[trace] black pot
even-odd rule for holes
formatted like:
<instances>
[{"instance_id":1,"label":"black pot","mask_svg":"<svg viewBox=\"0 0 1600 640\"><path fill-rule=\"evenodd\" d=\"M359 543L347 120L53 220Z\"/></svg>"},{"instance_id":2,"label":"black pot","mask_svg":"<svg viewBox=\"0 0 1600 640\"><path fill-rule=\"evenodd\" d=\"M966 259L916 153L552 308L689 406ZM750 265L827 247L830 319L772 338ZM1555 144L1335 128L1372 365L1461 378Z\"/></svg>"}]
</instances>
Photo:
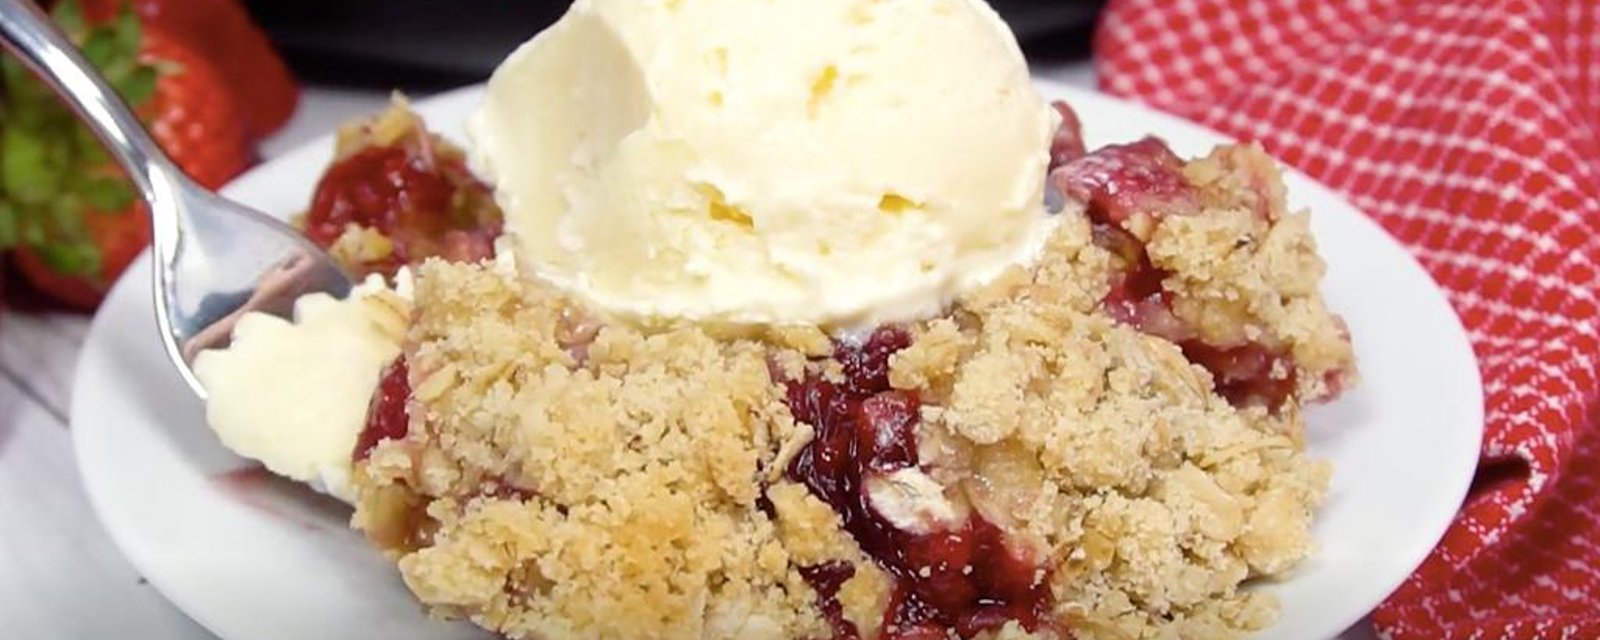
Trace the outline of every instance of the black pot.
<instances>
[{"instance_id":1,"label":"black pot","mask_svg":"<svg viewBox=\"0 0 1600 640\"><path fill-rule=\"evenodd\" d=\"M247 6L303 78L314 81L401 88L453 85L482 80L511 49L559 17L569 2L559 1L458 0L324 0L317 2L286 2L282 0L246 0ZM1104 0L991 0L991 4L1006 18L1026 47L1034 45L1042 56L1079 55L1087 51L1087 36Z\"/></svg>"}]
</instances>

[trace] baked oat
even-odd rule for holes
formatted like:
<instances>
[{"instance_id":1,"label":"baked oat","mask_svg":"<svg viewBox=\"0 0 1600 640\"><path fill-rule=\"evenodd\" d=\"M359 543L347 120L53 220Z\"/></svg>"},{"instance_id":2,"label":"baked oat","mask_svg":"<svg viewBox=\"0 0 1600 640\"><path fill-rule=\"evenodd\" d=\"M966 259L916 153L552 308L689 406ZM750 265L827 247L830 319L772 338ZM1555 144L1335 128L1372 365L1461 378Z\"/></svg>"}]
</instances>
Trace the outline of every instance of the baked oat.
<instances>
[{"instance_id":1,"label":"baked oat","mask_svg":"<svg viewBox=\"0 0 1600 640\"><path fill-rule=\"evenodd\" d=\"M687 324L648 328L610 321L584 304L502 266L429 261L416 274L414 312L403 352L374 401L369 429L357 451L358 527L396 560L406 584L435 614L462 617L512 638L1231 638L1264 628L1277 616L1272 595L1244 585L1283 574L1311 552L1310 522L1330 472L1303 452L1301 405L1331 396L1354 380L1348 337L1316 293L1321 267L1303 215L1285 212L1280 176L1265 153L1252 146L1223 146L1205 158L1183 163L1156 140L1083 154L1073 118L1057 139L1052 183L1060 189L1059 224L1040 258L958 301L942 317L834 341L812 326L736 335Z\"/></svg>"}]
</instances>

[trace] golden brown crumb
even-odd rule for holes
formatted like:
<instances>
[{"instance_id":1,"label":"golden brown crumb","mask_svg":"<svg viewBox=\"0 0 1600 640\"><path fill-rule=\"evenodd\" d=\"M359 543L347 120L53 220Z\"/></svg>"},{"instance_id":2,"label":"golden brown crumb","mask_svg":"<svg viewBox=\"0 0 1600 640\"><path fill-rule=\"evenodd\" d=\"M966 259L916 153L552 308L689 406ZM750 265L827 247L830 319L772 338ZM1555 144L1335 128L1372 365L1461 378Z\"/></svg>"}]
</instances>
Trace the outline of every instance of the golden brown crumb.
<instances>
[{"instance_id":1,"label":"golden brown crumb","mask_svg":"<svg viewBox=\"0 0 1600 640\"><path fill-rule=\"evenodd\" d=\"M774 506L780 538L794 561L805 566L815 566L834 562L854 560L858 552L856 544L842 528L839 517L828 505L812 495L806 487L790 482L779 482L768 489L767 496Z\"/></svg>"},{"instance_id":2,"label":"golden brown crumb","mask_svg":"<svg viewBox=\"0 0 1600 640\"><path fill-rule=\"evenodd\" d=\"M855 565L855 574L841 586L838 596L844 618L855 625L862 638L876 638L891 597L893 585L888 575L863 556Z\"/></svg>"},{"instance_id":3,"label":"golden brown crumb","mask_svg":"<svg viewBox=\"0 0 1600 640\"><path fill-rule=\"evenodd\" d=\"M766 331L766 340L778 347L790 349L802 356L817 357L824 357L832 353L832 342L826 333L814 326L785 325L771 328Z\"/></svg>"},{"instance_id":4,"label":"golden brown crumb","mask_svg":"<svg viewBox=\"0 0 1600 640\"><path fill-rule=\"evenodd\" d=\"M375 229L353 224L348 224L345 230L328 249L329 255L343 265L357 265L382 261L387 259L394 253L394 244L388 237Z\"/></svg>"},{"instance_id":5,"label":"golden brown crumb","mask_svg":"<svg viewBox=\"0 0 1600 640\"><path fill-rule=\"evenodd\" d=\"M409 100L401 93L391 95L390 106L378 115L366 120L340 127L335 142L335 161L349 156L369 146L391 146L413 133L424 129L421 117L411 110Z\"/></svg>"},{"instance_id":6,"label":"golden brown crumb","mask_svg":"<svg viewBox=\"0 0 1600 640\"><path fill-rule=\"evenodd\" d=\"M396 559L408 587L438 615L463 617L513 638L827 638L832 634L800 569L843 561L856 567L836 596L843 617L871 639L881 630L895 581L863 553L831 507L783 473L814 431L790 417L783 382L808 374L842 380L829 337L813 327L788 327L751 334L682 326L615 325L541 284L491 266L429 263L420 268L406 350L413 390L410 436L380 444L355 473L361 499L353 523ZM1328 467L1305 456L1299 407L1238 409L1216 393L1211 373L1188 360L1179 346L1116 322L1098 308L1109 287L1113 258L1094 244L1086 217L1064 213L1037 264L1009 272L957 302L945 316L911 325L912 344L891 358L890 382L923 402L917 445L922 468L960 513L975 512L1007 531L1007 545L1038 561L1050 587L1055 624L1030 632L1013 622L980 638L1237 638L1273 623L1278 608L1271 595L1242 586L1250 579L1282 575L1311 552L1310 519L1328 481ZM1346 335L1316 293L1322 267L1303 215L1285 214L1279 175L1258 149L1229 146L1185 167L1185 177L1201 191L1204 211L1153 222L1147 233L1151 260L1168 272L1175 314L1208 341L1258 343L1292 353L1304 399L1349 382L1351 355Z\"/></svg>"}]
</instances>

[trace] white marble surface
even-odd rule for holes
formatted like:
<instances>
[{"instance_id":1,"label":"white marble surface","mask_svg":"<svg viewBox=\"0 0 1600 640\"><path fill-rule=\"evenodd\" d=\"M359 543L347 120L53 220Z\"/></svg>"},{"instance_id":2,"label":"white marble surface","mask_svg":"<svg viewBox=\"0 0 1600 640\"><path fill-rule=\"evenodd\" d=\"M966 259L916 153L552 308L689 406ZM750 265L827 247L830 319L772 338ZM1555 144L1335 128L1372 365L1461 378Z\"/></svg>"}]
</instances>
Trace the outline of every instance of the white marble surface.
<instances>
[{"instance_id":1,"label":"white marble surface","mask_svg":"<svg viewBox=\"0 0 1600 640\"><path fill-rule=\"evenodd\" d=\"M214 638L147 586L115 548L95 518L81 487L67 429L71 379L79 345L87 330L89 320L78 316L0 312L0 638L38 639L127 637L206 640ZM261 147L267 159L332 129L340 123L381 108L387 99L384 93L311 88L292 122ZM1085 64L1039 70L1040 75L1082 86L1093 86L1093 74ZM1346 634L1347 638L1369 638L1371 633L1363 627Z\"/></svg>"}]
</instances>

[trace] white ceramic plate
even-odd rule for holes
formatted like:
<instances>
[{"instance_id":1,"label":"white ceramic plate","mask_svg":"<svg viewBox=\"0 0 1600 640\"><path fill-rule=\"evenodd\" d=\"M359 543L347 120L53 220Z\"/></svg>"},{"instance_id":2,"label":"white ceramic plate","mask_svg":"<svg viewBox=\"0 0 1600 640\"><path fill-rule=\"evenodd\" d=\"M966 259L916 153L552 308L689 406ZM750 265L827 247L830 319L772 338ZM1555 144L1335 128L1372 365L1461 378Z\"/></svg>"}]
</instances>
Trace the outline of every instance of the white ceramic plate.
<instances>
[{"instance_id":1,"label":"white ceramic plate","mask_svg":"<svg viewBox=\"0 0 1600 640\"><path fill-rule=\"evenodd\" d=\"M158 345L149 293L150 265L146 256L117 284L94 323L77 370L71 425L85 482L94 506L118 545L155 586L201 624L227 640L278 640L286 638L429 639L483 637L468 625L430 622L397 578L392 566L346 526L347 510L292 484L237 470L249 466L220 447L204 424L202 407L174 373ZM1458 320L1433 282L1402 248L1351 205L1301 174L1287 175L1292 204L1312 209L1314 231L1330 267L1324 288L1330 306L1345 316L1353 335L1365 382L1334 405L1311 412L1309 449L1336 465L1331 492L1314 525L1320 548L1291 578L1268 586L1283 600L1283 619L1260 638L1328 638L1357 621L1395 588L1436 544L1462 500L1476 466L1482 423L1481 387L1476 363ZM1080 113L1091 146L1159 133L1182 155L1202 154L1224 138L1193 124L1118 100L1060 86L1042 85L1048 97L1068 100ZM316 179L331 157L331 137L282 156L246 174L227 189L229 195L279 216L304 209ZM431 127L459 141L464 120L482 95L471 87L417 105Z\"/></svg>"}]
</instances>

